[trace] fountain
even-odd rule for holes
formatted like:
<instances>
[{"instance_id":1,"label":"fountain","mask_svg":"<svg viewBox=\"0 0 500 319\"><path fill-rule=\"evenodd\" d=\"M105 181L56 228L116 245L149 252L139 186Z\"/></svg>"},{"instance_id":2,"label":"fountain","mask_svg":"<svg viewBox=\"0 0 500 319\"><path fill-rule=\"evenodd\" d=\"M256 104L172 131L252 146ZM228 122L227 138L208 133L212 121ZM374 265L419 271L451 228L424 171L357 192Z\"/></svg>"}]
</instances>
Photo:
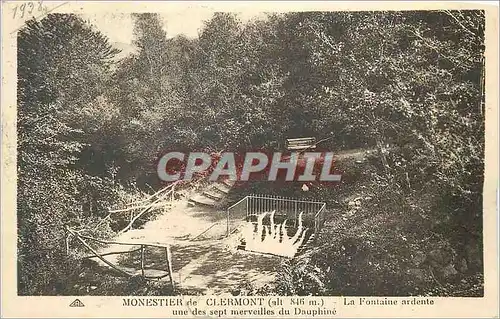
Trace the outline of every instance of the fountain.
<instances>
[{"instance_id":1,"label":"fountain","mask_svg":"<svg viewBox=\"0 0 500 319\"><path fill-rule=\"evenodd\" d=\"M302 216L304 212L300 212L298 219L298 225L295 233L292 237L288 237L287 220L285 220L279 224L275 224L274 218L276 211L265 212L257 216L257 225L248 220L242 231L242 236L241 240L245 243L245 250L256 252L276 255L290 258L294 257L298 250L305 240L308 229L303 226ZM264 225L263 220L269 214L270 216L270 221L269 225Z\"/></svg>"}]
</instances>

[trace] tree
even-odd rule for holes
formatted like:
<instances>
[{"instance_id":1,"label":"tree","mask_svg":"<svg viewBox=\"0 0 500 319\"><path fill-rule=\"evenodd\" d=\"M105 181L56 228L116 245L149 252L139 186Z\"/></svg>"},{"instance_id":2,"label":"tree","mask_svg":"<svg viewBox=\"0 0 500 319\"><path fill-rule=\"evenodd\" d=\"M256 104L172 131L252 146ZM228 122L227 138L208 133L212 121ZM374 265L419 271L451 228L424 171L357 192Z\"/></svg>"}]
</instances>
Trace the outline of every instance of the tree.
<instances>
[{"instance_id":1,"label":"tree","mask_svg":"<svg viewBox=\"0 0 500 319\"><path fill-rule=\"evenodd\" d=\"M72 271L72 260L67 260L64 246L65 226L74 226L86 224L92 216L92 209L86 209L89 204L97 201L88 192L107 192L107 179L89 176L84 168L77 165L82 151L88 144L94 131L85 122L96 114L87 115L86 110L106 88L106 83L113 57L118 51L112 48L105 37L75 15L59 14L50 14L40 21L30 20L18 33L18 186L17 206L18 220L19 294L53 294L64 289L64 275ZM99 201L104 207L111 198L101 195Z\"/></svg>"}]
</instances>

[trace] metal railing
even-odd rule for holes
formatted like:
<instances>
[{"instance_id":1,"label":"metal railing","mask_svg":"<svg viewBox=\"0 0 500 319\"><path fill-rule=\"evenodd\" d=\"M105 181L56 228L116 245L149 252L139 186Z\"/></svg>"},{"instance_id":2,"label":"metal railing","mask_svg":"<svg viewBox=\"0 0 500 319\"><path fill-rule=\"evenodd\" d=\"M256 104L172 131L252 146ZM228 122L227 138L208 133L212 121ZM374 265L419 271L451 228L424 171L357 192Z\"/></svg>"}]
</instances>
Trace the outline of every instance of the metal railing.
<instances>
[{"instance_id":1,"label":"metal railing","mask_svg":"<svg viewBox=\"0 0 500 319\"><path fill-rule=\"evenodd\" d=\"M316 201L300 200L270 195L248 195L228 208L227 213L227 236L236 229L239 224L245 220L252 220L252 218L265 212L276 211L275 216L284 220L287 219L294 222L287 224L296 228L299 214L303 211L303 224L313 226L316 234L320 231L325 221L325 217L326 203Z\"/></svg>"},{"instance_id":2,"label":"metal railing","mask_svg":"<svg viewBox=\"0 0 500 319\"><path fill-rule=\"evenodd\" d=\"M245 220L247 216L249 197L248 195L242 199L228 208L227 211L227 222L226 237L237 228L239 224Z\"/></svg>"}]
</instances>

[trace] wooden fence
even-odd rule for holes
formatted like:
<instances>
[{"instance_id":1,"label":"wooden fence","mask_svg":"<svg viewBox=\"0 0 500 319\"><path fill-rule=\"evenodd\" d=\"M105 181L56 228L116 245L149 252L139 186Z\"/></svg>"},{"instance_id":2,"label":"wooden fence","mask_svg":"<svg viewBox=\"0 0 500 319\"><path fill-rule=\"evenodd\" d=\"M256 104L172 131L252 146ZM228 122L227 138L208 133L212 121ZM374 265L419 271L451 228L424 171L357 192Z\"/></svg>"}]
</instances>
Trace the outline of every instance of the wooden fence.
<instances>
[{"instance_id":1,"label":"wooden fence","mask_svg":"<svg viewBox=\"0 0 500 319\"><path fill-rule=\"evenodd\" d=\"M175 182L162 189L154 194L143 200L132 202L125 205L125 208L119 209L109 210L108 215L96 224L95 229L97 229L100 225L118 214L129 213L129 222L117 235L121 234L133 228L134 223L140 218L156 209L160 208L171 207L174 197L175 191L175 187L178 182Z\"/></svg>"},{"instance_id":2,"label":"wooden fence","mask_svg":"<svg viewBox=\"0 0 500 319\"><path fill-rule=\"evenodd\" d=\"M159 280L168 276L173 287L173 281L170 245L165 245L150 243L108 241L82 234L83 230L77 230L66 227L67 235L65 239L66 245L66 250L69 255L69 244L72 237L84 246L92 255L83 258L89 259L92 258L97 258L110 267L125 276L131 277L137 275L123 269L106 259L105 256L114 255L131 255L140 251L140 272L142 277L147 280ZM157 192L145 199L126 204L126 208L109 210L107 216L99 221L94 227L95 230L104 222L120 214L129 213L129 223L116 235L119 235L133 228L135 221L156 209L160 208L171 207L173 203L175 187L178 182L175 182ZM166 265L166 269L160 269L148 268L146 265L146 252L148 248L153 248L162 250L165 257ZM105 253L100 253L89 244L89 242L97 243L103 245L115 245L127 247L129 250L122 248L124 250ZM146 269L165 271L165 274L157 276L150 276L146 275ZM135 245L136 249L129 249Z\"/></svg>"},{"instance_id":3,"label":"wooden fence","mask_svg":"<svg viewBox=\"0 0 500 319\"><path fill-rule=\"evenodd\" d=\"M132 254L132 253L140 251L140 269L142 277L147 280L159 280L168 276L172 287L174 286L171 256L172 256L170 246L166 245L150 243L134 243L113 241L109 241L95 238L87 235L83 235L79 232L69 228L66 228L68 235L67 240L73 237L85 247L92 255L83 258L86 259L97 258L107 265L121 274L128 277L136 276L136 274L123 269L106 259L105 256L114 255ZM166 269L151 268L146 266L145 259L146 261L145 255L146 249L150 247L163 250L166 263ZM110 245L117 245L127 247L134 246L138 246L138 248L134 249L110 252L101 254L88 243L89 241L101 244ZM146 275L146 270L148 269L164 271L165 274L157 276L150 276Z\"/></svg>"}]
</instances>

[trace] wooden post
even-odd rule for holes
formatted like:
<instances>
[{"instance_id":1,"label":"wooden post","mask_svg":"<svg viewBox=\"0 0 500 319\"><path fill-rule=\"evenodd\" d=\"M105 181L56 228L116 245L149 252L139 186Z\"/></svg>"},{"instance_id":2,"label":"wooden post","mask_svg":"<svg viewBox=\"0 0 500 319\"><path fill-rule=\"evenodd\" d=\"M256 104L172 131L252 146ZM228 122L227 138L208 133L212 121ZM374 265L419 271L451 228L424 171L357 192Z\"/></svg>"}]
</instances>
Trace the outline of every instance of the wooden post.
<instances>
[{"instance_id":1,"label":"wooden post","mask_svg":"<svg viewBox=\"0 0 500 319\"><path fill-rule=\"evenodd\" d=\"M172 287L173 288L174 288L173 273L171 259L171 255L170 246L168 246L165 248L165 252L167 261L167 271L169 275L170 283Z\"/></svg>"},{"instance_id":2,"label":"wooden post","mask_svg":"<svg viewBox=\"0 0 500 319\"><path fill-rule=\"evenodd\" d=\"M141 273L143 278L145 278L145 271L144 267L145 259L144 261L145 250L144 245L141 245Z\"/></svg>"}]
</instances>

